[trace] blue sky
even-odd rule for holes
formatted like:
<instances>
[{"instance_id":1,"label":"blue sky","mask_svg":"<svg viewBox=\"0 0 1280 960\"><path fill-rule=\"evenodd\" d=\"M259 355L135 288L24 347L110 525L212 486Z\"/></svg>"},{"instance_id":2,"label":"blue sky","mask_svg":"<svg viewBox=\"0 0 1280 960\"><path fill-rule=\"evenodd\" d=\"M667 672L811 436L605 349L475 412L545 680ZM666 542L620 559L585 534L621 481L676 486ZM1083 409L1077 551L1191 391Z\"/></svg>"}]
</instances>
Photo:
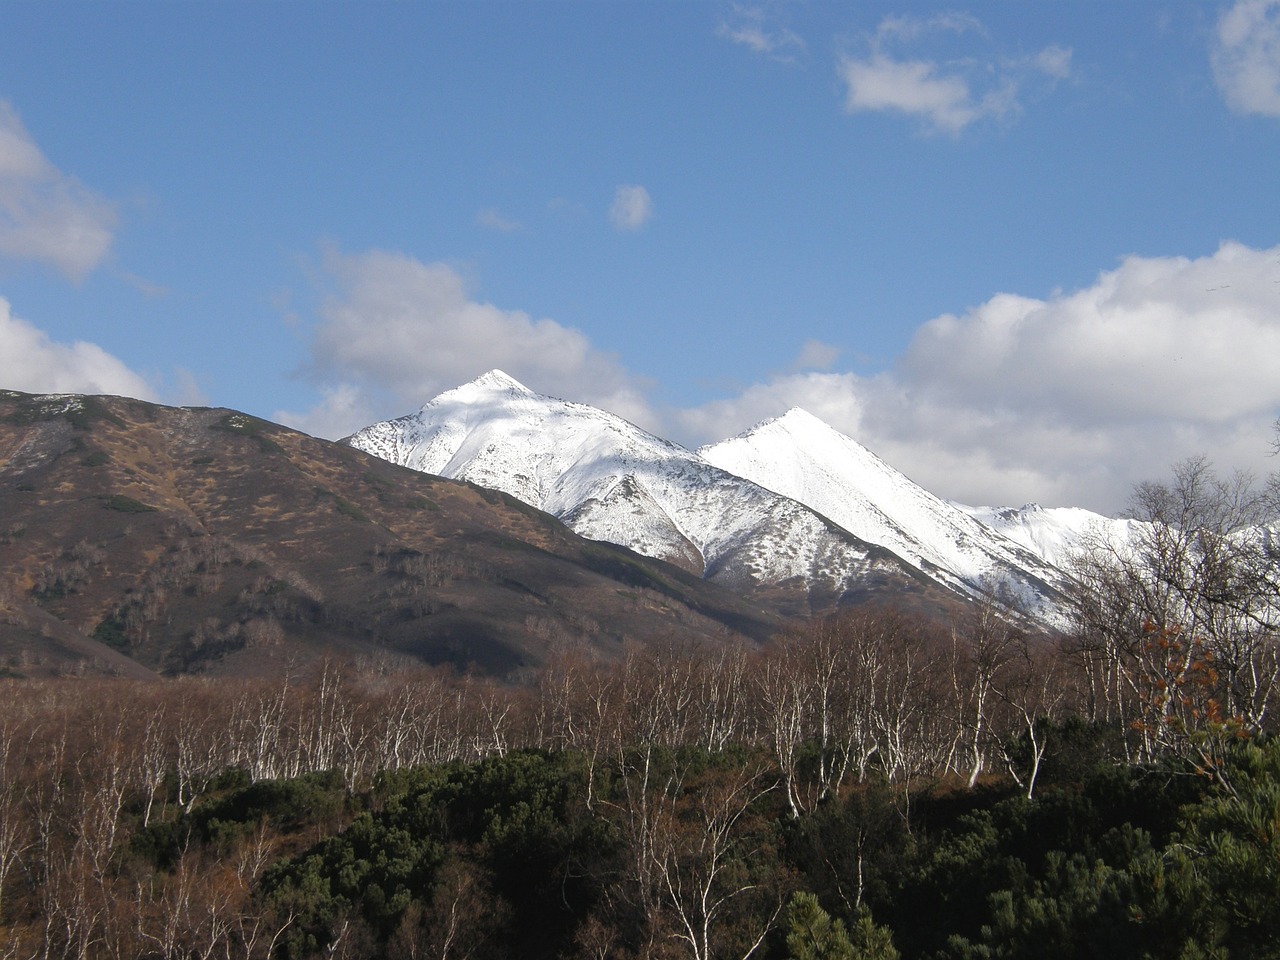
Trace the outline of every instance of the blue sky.
<instances>
[{"instance_id":1,"label":"blue sky","mask_svg":"<svg viewBox=\"0 0 1280 960\"><path fill-rule=\"evenodd\" d=\"M1204 453L1224 468L1266 472L1280 384L1280 0L911 4L655 2L397 3L17 3L0 4L0 386L37 392L90 391L232 407L331 437L413 410L437 393L498 366L540 392L601 405L688 446L719 439L799 404L854 437L934 492L969 502L1069 504L1118 511L1135 481L1164 476L1173 461Z\"/></svg>"}]
</instances>

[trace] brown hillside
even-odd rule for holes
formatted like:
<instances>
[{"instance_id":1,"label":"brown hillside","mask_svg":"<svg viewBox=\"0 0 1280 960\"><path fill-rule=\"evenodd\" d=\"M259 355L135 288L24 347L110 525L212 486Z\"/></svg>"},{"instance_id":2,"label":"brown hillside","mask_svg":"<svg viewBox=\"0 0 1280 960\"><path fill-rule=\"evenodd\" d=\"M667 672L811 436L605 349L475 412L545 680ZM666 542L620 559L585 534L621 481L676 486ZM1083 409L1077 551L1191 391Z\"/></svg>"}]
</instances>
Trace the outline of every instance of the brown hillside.
<instances>
[{"instance_id":1,"label":"brown hillside","mask_svg":"<svg viewBox=\"0 0 1280 960\"><path fill-rule=\"evenodd\" d=\"M167 407L109 396L40 396L0 391L0 669L26 675L83 670L140 676L205 671L239 674L277 673L332 653L401 662L449 662L499 673L537 662L556 643L587 644L606 656L628 640L716 637L731 631L762 639L778 626L775 614L670 565L576 536L556 520L501 494L400 468L361 452L225 409Z\"/></svg>"}]
</instances>

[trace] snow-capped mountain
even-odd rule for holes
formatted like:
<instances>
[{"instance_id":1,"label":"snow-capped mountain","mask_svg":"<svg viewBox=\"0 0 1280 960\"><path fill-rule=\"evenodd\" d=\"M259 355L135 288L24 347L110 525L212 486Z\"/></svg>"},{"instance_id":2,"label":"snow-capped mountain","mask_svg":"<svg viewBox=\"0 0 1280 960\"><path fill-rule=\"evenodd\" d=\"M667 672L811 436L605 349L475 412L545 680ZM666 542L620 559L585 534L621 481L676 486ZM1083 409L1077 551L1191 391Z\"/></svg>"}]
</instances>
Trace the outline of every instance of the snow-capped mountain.
<instances>
[{"instance_id":1,"label":"snow-capped mountain","mask_svg":"<svg viewBox=\"0 0 1280 960\"><path fill-rule=\"evenodd\" d=\"M1033 502L1019 508L1007 507L967 506L956 502L954 506L993 530L1033 551L1047 562L1061 569L1069 569L1073 558L1092 543L1102 542L1120 548L1135 542L1145 525L1139 520L1110 518L1082 508L1066 507L1045 508Z\"/></svg>"},{"instance_id":2,"label":"snow-capped mountain","mask_svg":"<svg viewBox=\"0 0 1280 960\"><path fill-rule=\"evenodd\" d=\"M700 448L697 453L710 463L815 509L861 539L884 546L934 578L963 593L974 593L1000 585L1012 589L1042 615L1048 615L1068 583L1063 571L1030 548L998 533L963 511L920 487L860 444L798 407L780 417L766 421L736 437Z\"/></svg>"},{"instance_id":3,"label":"snow-capped mountain","mask_svg":"<svg viewBox=\"0 0 1280 960\"><path fill-rule=\"evenodd\" d=\"M920 580L918 573L886 549L864 542L804 505L715 466L685 448L652 435L604 410L538 395L500 371L492 371L473 381L437 396L412 415L368 426L344 441L355 447L411 468L498 489L558 517L583 536L622 544L644 554L673 561L710 579L737 584L796 584L836 597L881 579Z\"/></svg>"},{"instance_id":4,"label":"snow-capped mountain","mask_svg":"<svg viewBox=\"0 0 1280 960\"><path fill-rule=\"evenodd\" d=\"M924 490L856 442L798 408L734 438L693 451L657 437L604 410L535 393L496 369L433 399L414 414L366 427L343 442L404 466L497 489L556 516L580 534L674 562L705 577L735 584L799 586L828 602L876 583L933 584L952 594L975 596L994 587L1011 588L1040 619L1059 623L1068 576L1031 544L1001 534L970 514Z\"/></svg>"}]
</instances>

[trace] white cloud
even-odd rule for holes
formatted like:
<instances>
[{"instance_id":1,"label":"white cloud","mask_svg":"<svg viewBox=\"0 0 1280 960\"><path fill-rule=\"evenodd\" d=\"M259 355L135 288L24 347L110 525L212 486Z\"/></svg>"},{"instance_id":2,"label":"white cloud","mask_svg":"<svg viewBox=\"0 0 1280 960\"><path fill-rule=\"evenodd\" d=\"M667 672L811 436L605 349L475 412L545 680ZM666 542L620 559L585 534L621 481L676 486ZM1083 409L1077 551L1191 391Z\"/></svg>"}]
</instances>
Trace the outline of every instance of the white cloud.
<instances>
[{"instance_id":1,"label":"white cloud","mask_svg":"<svg viewBox=\"0 0 1280 960\"><path fill-rule=\"evenodd\" d=\"M990 45L982 23L967 15L951 14L925 19L906 16L885 18L868 42L868 51L862 55L843 54L836 67L845 87L845 111L899 113L922 120L933 131L956 135L979 119L1003 119L1019 110L1022 88L1037 74L1055 81L1070 76L1072 50L1057 45L1047 47L1031 57L1009 58L992 53L980 57L967 48L962 55L947 57L907 55L898 48L950 36L977 35L979 42Z\"/></svg>"},{"instance_id":2,"label":"white cloud","mask_svg":"<svg viewBox=\"0 0 1280 960\"><path fill-rule=\"evenodd\" d=\"M617 188L609 214L611 223L618 229L624 231L637 231L651 219L654 205L648 192L642 185L622 185Z\"/></svg>"},{"instance_id":3,"label":"white cloud","mask_svg":"<svg viewBox=\"0 0 1280 960\"><path fill-rule=\"evenodd\" d=\"M1087 289L1046 301L999 295L961 317L941 316L920 328L901 366L912 381L927 382L938 395L960 397L994 408L1012 396L1021 412L1069 408L1078 423L1105 427L1118 418L1167 417L1221 424L1280 405L1280 304L1278 250L1258 251L1227 242L1212 256L1198 259L1129 257Z\"/></svg>"},{"instance_id":4,"label":"white cloud","mask_svg":"<svg viewBox=\"0 0 1280 960\"><path fill-rule=\"evenodd\" d=\"M909 15L887 16L879 23L875 36L875 44L879 46L887 41L918 41L921 37L931 34L947 33L959 35L970 33L986 35L986 31L979 20L972 15L955 12L939 14L926 18Z\"/></svg>"},{"instance_id":5,"label":"white cloud","mask_svg":"<svg viewBox=\"0 0 1280 960\"><path fill-rule=\"evenodd\" d=\"M0 387L34 393L80 393L120 395L155 401L156 395L147 382L118 359L94 344L80 341L69 344L54 342L45 333L26 321L12 315L9 302L0 297Z\"/></svg>"},{"instance_id":6,"label":"white cloud","mask_svg":"<svg viewBox=\"0 0 1280 960\"><path fill-rule=\"evenodd\" d=\"M812 339L805 342L792 366L792 371L807 370L827 370L834 366L842 351L840 347Z\"/></svg>"},{"instance_id":7,"label":"white cloud","mask_svg":"<svg viewBox=\"0 0 1280 960\"><path fill-rule=\"evenodd\" d=\"M81 280L107 256L117 218L114 206L86 188L78 180L56 169L43 155L8 102L0 101L0 257L41 262L52 265L75 282Z\"/></svg>"},{"instance_id":8,"label":"white cloud","mask_svg":"<svg viewBox=\"0 0 1280 960\"><path fill-rule=\"evenodd\" d=\"M301 413L278 409L272 416L273 420L314 436L336 439L349 435L357 430L378 420L379 416L375 411L366 392L356 385L341 382L321 388L322 400L315 408Z\"/></svg>"},{"instance_id":9,"label":"white cloud","mask_svg":"<svg viewBox=\"0 0 1280 960\"><path fill-rule=\"evenodd\" d=\"M780 374L766 382L752 385L736 396L710 402L701 406L673 412L671 418L676 430L692 447L733 436L763 420L778 416L793 407L800 407L850 436L857 438L863 434L863 416L869 381L849 373L808 372Z\"/></svg>"},{"instance_id":10,"label":"white cloud","mask_svg":"<svg viewBox=\"0 0 1280 960\"><path fill-rule=\"evenodd\" d=\"M802 38L789 29L772 24L765 11L757 7L743 7L734 5L731 16L721 21L717 31L718 35L736 44L747 47L755 53L783 63L793 62L806 48Z\"/></svg>"},{"instance_id":11,"label":"white cloud","mask_svg":"<svg viewBox=\"0 0 1280 960\"><path fill-rule=\"evenodd\" d=\"M784 374L739 395L682 414L679 421L697 443L726 437L793 405L802 406L854 437L933 492L969 502L1073 504L1112 512L1123 507L1134 482L1165 476L1170 463L1204 453L1226 470L1270 471L1276 465L1264 457L1280 402L1280 249L1260 250L1226 242L1213 255L1195 259L1129 257L1086 289L1044 300L1001 294L959 316L945 314L923 325L893 371L873 378L831 373Z\"/></svg>"},{"instance_id":12,"label":"white cloud","mask_svg":"<svg viewBox=\"0 0 1280 960\"><path fill-rule=\"evenodd\" d=\"M855 439L938 495L975 503L1077 505L1109 512L1121 510L1135 482L1165 476L1172 462L1205 453L1225 471L1242 468L1265 474L1276 466L1265 457L1280 399L1280 248L1258 250L1229 242L1202 258L1129 256L1085 288L1040 299L1001 293L962 313L941 315L923 324L892 370L870 377L837 371L835 346L815 341L803 344L793 365L762 382L710 403L656 414L645 400L645 386L576 330L477 300L455 268L382 252L330 257L325 265L334 285L314 333L310 373L326 396L310 413L277 415L317 435L339 437L384 416L407 412L444 390L498 366L540 392L599 405L659 434L693 445L721 439L800 405Z\"/></svg>"},{"instance_id":13,"label":"white cloud","mask_svg":"<svg viewBox=\"0 0 1280 960\"><path fill-rule=\"evenodd\" d=\"M1241 113L1280 117L1280 0L1240 0L1220 17L1211 50L1211 60L1216 80L1229 106Z\"/></svg>"},{"instance_id":14,"label":"white cloud","mask_svg":"<svg viewBox=\"0 0 1280 960\"><path fill-rule=\"evenodd\" d=\"M523 225L518 221L504 217L499 211L493 208L488 208L479 212L477 216L477 223L481 226L502 233L514 233L522 229Z\"/></svg>"},{"instance_id":15,"label":"white cloud","mask_svg":"<svg viewBox=\"0 0 1280 960\"><path fill-rule=\"evenodd\" d=\"M329 254L324 271L333 288L319 309L320 322L313 332L307 375L326 392L321 406L304 414L281 413L285 421L321 436L341 437L381 416L400 414L492 368L500 368L537 391L597 404L643 425L654 422L640 388L613 357L594 348L582 333L547 319L536 320L525 313L474 300L458 270L443 263L426 263L395 253L372 251L356 255Z\"/></svg>"},{"instance_id":16,"label":"white cloud","mask_svg":"<svg viewBox=\"0 0 1280 960\"><path fill-rule=\"evenodd\" d=\"M896 61L876 53L868 60L846 58L841 62L840 71L847 88L845 107L848 112L869 111L896 111L926 118L935 128L955 134L984 114L984 108L974 100L967 80L957 75L940 75L937 65L921 61Z\"/></svg>"},{"instance_id":17,"label":"white cloud","mask_svg":"<svg viewBox=\"0 0 1280 960\"><path fill-rule=\"evenodd\" d=\"M1073 51L1069 48L1053 45L1040 51L1031 61L1036 68L1048 76L1060 80L1064 80L1071 76L1071 66Z\"/></svg>"}]
</instances>

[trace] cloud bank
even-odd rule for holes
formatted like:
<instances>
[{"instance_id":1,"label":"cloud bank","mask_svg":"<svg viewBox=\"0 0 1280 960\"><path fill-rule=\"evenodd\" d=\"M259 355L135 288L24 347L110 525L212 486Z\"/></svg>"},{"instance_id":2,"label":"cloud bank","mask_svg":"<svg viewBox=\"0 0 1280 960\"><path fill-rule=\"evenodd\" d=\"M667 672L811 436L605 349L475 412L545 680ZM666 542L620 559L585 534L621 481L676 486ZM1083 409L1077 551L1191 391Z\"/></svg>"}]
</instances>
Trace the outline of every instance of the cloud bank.
<instances>
[{"instance_id":1,"label":"cloud bank","mask_svg":"<svg viewBox=\"0 0 1280 960\"><path fill-rule=\"evenodd\" d=\"M1129 256L1087 288L1042 300L1002 293L963 313L938 316L923 325L893 369L875 378L836 373L783 373L732 398L680 413L678 423L701 443L739 432L758 420L798 404L857 439L930 490L959 500L1080 505L1108 512L1122 509L1134 482L1165 476L1172 462L1205 453L1222 468L1267 472L1276 465L1264 457L1280 406L1280 247L1262 251L1226 242L1205 258Z\"/></svg>"},{"instance_id":2,"label":"cloud bank","mask_svg":"<svg viewBox=\"0 0 1280 960\"><path fill-rule=\"evenodd\" d=\"M1166 476L1171 463L1205 453L1224 470L1242 468L1264 473L1276 467L1266 456L1280 402L1280 247L1258 250L1228 241L1203 258L1128 256L1085 288L1039 299L1002 292L963 312L938 316L923 324L892 369L872 377L837 370L838 348L814 340L797 344L795 361L733 395L690 408L654 411L645 399L645 386L577 330L480 301L454 267L384 252L330 256L324 268L332 286L318 313L307 374L322 389L323 401L311 412L276 416L317 435L339 437L384 416L408 413L437 394L496 366L538 391L600 406L691 447L733 435L792 406L802 407L856 439L934 493L969 503L1075 505L1110 513L1123 509L1135 482Z\"/></svg>"},{"instance_id":3,"label":"cloud bank","mask_svg":"<svg viewBox=\"0 0 1280 960\"><path fill-rule=\"evenodd\" d=\"M79 181L55 168L44 156L9 103L0 100L0 258L41 262L52 266L74 281L80 281L100 263L109 251L117 218L114 206L85 187Z\"/></svg>"},{"instance_id":4,"label":"cloud bank","mask_svg":"<svg viewBox=\"0 0 1280 960\"><path fill-rule=\"evenodd\" d=\"M1228 105L1240 113L1280 118L1280 0L1241 0L1223 14L1218 23L1211 50L1211 61L1216 81Z\"/></svg>"},{"instance_id":5,"label":"cloud bank","mask_svg":"<svg viewBox=\"0 0 1280 960\"><path fill-rule=\"evenodd\" d=\"M32 324L13 315L8 301L0 297L0 387L34 393L80 393L120 395L147 400L157 400L156 395L146 381L119 360L95 344L79 341L69 344L55 342Z\"/></svg>"}]
</instances>

